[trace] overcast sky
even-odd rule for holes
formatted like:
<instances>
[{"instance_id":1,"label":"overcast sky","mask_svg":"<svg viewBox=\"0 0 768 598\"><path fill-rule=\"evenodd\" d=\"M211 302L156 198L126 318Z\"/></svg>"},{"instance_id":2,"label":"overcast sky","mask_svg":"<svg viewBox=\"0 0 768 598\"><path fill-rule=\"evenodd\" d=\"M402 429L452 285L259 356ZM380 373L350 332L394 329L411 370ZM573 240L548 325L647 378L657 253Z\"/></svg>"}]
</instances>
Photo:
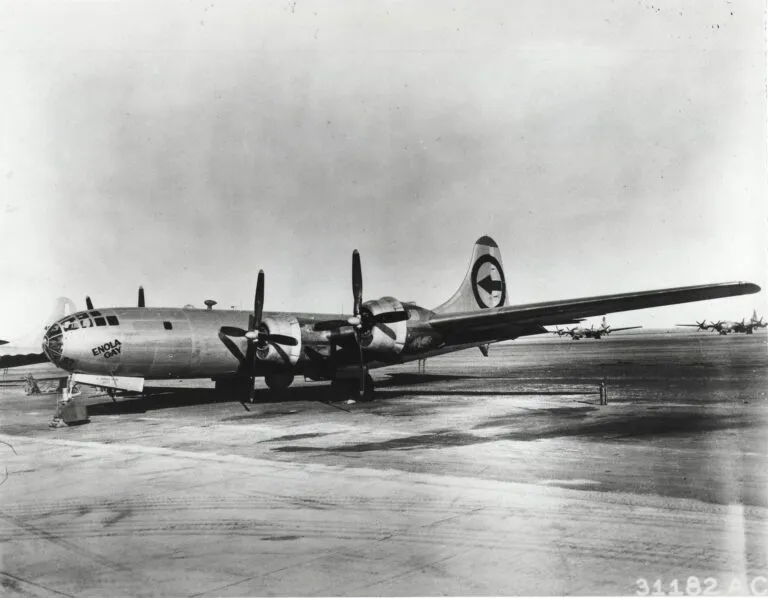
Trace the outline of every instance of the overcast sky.
<instances>
[{"instance_id":1,"label":"overcast sky","mask_svg":"<svg viewBox=\"0 0 768 598\"><path fill-rule=\"evenodd\" d=\"M266 269L266 309L329 311L351 308L351 250L361 250L367 300L386 294L432 307L449 297L464 275L474 240L487 233L501 245L511 303L517 303L742 279L768 287L765 22L762 1L646 1L571 0L384 2L328 1L234 2L130 2L0 2L0 126L0 276L0 338L12 337L46 317L57 295L71 296L81 307L86 293L99 305L134 305L137 285L145 285L148 306L179 306L213 297L222 307L251 305L257 270ZM665 326L680 320L738 318L766 307L765 290L760 295L618 314L611 323Z\"/></svg>"}]
</instances>

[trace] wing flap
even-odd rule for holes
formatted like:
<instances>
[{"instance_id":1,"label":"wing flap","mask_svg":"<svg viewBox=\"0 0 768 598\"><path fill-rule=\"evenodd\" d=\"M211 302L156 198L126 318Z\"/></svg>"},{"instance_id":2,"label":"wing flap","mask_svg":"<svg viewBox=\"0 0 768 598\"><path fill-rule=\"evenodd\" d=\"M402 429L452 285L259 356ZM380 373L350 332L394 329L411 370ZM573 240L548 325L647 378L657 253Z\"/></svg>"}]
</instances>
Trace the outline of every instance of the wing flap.
<instances>
[{"instance_id":1,"label":"wing flap","mask_svg":"<svg viewBox=\"0 0 768 598\"><path fill-rule=\"evenodd\" d=\"M564 323L570 319L586 318L613 312L619 312L756 293L761 289L758 285L746 282L728 282L714 284L682 287L590 297L485 309L474 311L436 315L429 320L430 325L445 332L477 330L487 330L525 324L554 325Z\"/></svg>"}]
</instances>

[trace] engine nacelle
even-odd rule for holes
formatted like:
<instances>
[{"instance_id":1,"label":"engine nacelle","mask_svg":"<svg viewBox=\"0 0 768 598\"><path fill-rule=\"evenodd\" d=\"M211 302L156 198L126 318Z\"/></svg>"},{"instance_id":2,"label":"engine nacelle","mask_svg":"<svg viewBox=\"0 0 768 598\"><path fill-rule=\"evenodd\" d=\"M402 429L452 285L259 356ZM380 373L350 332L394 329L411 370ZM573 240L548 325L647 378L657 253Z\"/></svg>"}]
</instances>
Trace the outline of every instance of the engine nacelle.
<instances>
[{"instance_id":1,"label":"engine nacelle","mask_svg":"<svg viewBox=\"0 0 768 598\"><path fill-rule=\"evenodd\" d=\"M366 350L394 354L398 354L402 351L406 341L407 333L407 320L393 323L378 323L373 326L370 331L365 331L361 336L361 345ZM361 310L367 311L374 316L384 313L393 312L406 312L401 302L392 297L382 297L382 299L364 302Z\"/></svg>"},{"instance_id":2,"label":"engine nacelle","mask_svg":"<svg viewBox=\"0 0 768 598\"><path fill-rule=\"evenodd\" d=\"M263 346L257 348L256 353L258 359L263 362L267 362L282 365L295 365L301 355L302 347L300 325L296 317L266 317L262 322L260 330L268 332L270 334L277 334L294 338L298 343L293 346L286 345L274 342L268 342Z\"/></svg>"}]
</instances>

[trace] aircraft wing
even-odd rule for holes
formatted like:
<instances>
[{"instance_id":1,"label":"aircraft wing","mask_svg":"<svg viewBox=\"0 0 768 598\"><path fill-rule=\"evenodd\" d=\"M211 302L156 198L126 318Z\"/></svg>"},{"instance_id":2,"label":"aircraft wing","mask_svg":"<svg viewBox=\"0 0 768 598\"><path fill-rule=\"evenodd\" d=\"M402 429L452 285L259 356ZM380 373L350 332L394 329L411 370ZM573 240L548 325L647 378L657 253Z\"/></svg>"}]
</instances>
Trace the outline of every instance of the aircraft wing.
<instances>
[{"instance_id":1,"label":"aircraft wing","mask_svg":"<svg viewBox=\"0 0 768 598\"><path fill-rule=\"evenodd\" d=\"M636 329L642 328L642 326L633 326L631 327L611 328L610 333L627 330Z\"/></svg>"},{"instance_id":2,"label":"aircraft wing","mask_svg":"<svg viewBox=\"0 0 768 598\"><path fill-rule=\"evenodd\" d=\"M438 314L429 320L429 324L447 334L473 333L511 332L514 328L534 330L536 326L553 325L561 323L567 319L585 318L608 313L634 310L755 293L761 289L758 285L746 282L729 282L723 283L673 288L536 303L502 307L455 313Z\"/></svg>"},{"instance_id":3,"label":"aircraft wing","mask_svg":"<svg viewBox=\"0 0 768 598\"><path fill-rule=\"evenodd\" d=\"M0 369L24 366L49 362L49 360L44 353L21 353L7 351L7 352L0 353Z\"/></svg>"}]
</instances>

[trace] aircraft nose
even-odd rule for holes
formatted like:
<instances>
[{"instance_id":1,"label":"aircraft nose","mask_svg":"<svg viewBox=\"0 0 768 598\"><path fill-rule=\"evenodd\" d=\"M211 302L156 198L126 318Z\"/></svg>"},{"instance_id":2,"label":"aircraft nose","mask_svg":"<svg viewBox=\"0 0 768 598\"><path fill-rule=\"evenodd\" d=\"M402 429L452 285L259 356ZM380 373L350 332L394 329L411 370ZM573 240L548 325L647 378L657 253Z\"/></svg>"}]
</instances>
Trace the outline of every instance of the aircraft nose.
<instances>
[{"instance_id":1,"label":"aircraft nose","mask_svg":"<svg viewBox=\"0 0 768 598\"><path fill-rule=\"evenodd\" d=\"M64 338L62 330L58 323L54 323L47 330L43 338L42 349L45 354L51 362L58 366L62 358L63 352L63 342Z\"/></svg>"}]
</instances>

